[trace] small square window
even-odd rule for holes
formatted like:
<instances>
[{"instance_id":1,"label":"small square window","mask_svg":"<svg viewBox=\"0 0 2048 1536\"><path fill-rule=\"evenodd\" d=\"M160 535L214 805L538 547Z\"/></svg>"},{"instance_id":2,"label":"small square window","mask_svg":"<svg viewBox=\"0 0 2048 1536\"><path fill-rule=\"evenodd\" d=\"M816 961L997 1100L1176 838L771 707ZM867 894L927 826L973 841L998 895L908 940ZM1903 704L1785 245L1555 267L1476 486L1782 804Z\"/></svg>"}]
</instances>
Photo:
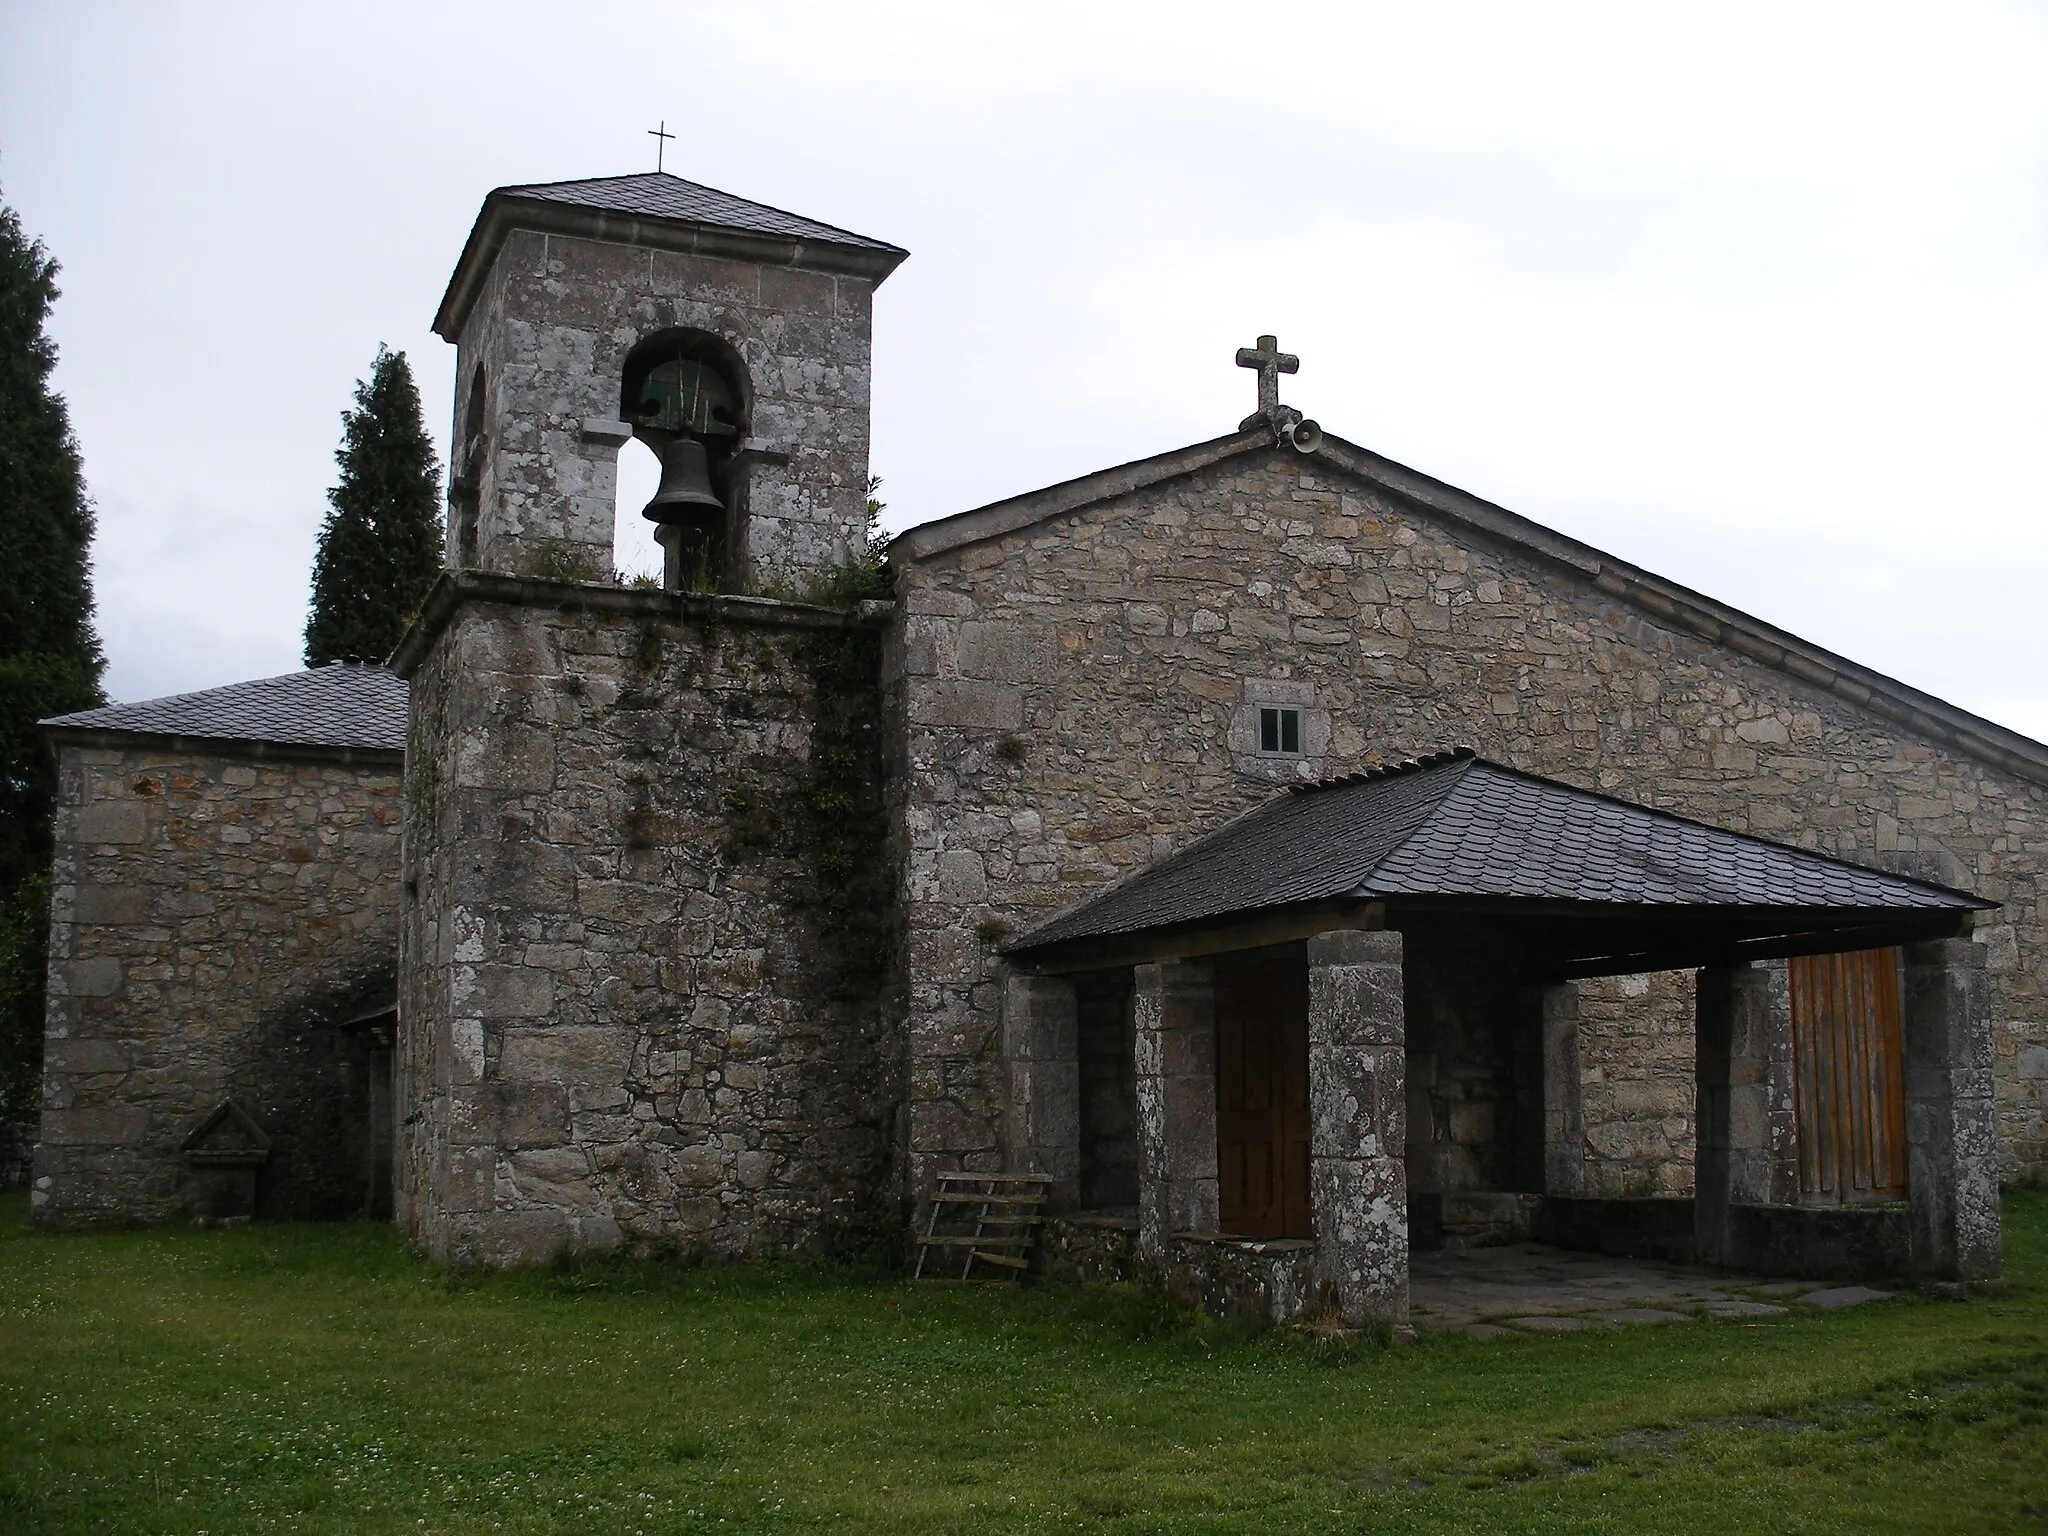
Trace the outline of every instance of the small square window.
<instances>
[{"instance_id":1,"label":"small square window","mask_svg":"<svg viewBox=\"0 0 2048 1536\"><path fill-rule=\"evenodd\" d=\"M1298 756L1302 753L1301 736L1301 711L1295 708L1261 707L1260 712L1260 752L1266 754Z\"/></svg>"}]
</instances>

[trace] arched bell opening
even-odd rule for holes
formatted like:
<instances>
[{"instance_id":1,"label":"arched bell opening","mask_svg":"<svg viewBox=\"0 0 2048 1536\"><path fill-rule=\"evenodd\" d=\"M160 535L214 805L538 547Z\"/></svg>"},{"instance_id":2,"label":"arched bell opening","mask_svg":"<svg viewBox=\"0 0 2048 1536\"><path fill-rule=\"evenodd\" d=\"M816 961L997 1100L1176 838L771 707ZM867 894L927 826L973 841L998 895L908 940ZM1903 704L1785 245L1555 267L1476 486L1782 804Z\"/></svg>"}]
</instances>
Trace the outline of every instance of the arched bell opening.
<instances>
[{"instance_id":1,"label":"arched bell opening","mask_svg":"<svg viewBox=\"0 0 2048 1536\"><path fill-rule=\"evenodd\" d=\"M664 576L664 550L652 535L657 531L642 515L642 510L659 491L661 472L659 456L649 444L629 439L617 450L613 539L614 565L621 579L635 585L661 584Z\"/></svg>"},{"instance_id":2,"label":"arched bell opening","mask_svg":"<svg viewBox=\"0 0 2048 1536\"><path fill-rule=\"evenodd\" d=\"M629 353L622 373L621 416L660 462L660 477L654 494L642 510L664 552L664 585L672 590L717 590L726 583L731 535L734 461L747 435L751 405L747 370L737 350L724 339L703 331L677 328L646 337Z\"/></svg>"},{"instance_id":3,"label":"arched bell opening","mask_svg":"<svg viewBox=\"0 0 2048 1536\"><path fill-rule=\"evenodd\" d=\"M450 527L446 547L451 565L458 569L473 568L479 564L480 479L486 455L487 381L484 366L476 366L464 404L459 434L453 450L448 489Z\"/></svg>"}]
</instances>

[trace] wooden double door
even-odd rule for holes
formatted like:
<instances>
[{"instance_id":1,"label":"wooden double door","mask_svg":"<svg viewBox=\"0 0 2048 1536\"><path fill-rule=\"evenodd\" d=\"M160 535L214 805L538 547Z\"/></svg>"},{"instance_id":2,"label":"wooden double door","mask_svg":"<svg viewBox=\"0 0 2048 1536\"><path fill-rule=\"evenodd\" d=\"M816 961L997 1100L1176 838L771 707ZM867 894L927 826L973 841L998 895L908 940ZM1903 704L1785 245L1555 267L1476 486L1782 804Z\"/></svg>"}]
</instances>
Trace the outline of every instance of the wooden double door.
<instances>
[{"instance_id":1,"label":"wooden double door","mask_svg":"<svg viewBox=\"0 0 2048 1536\"><path fill-rule=\"evenodd\" d=\"M1908 1197L1900 951L1888 949L1796 958L1788 962L1800 1187L1802 1200L1821 1203L1896 1200Z\"/></svg>"},{"instance_id":2,"label":"wooden double door","mask_svg":"<svg viewBox=\"0 0 2048 1536\"><path fill-rule=\"evenodd\" d=\"M1309 1184L1308 1003L1307 970L1301 957L1220 964L1216 981L1217 1099L1219 1224L1226 1234L1264 1238L1314 1236Z\"/></svg>"}]
</instances>

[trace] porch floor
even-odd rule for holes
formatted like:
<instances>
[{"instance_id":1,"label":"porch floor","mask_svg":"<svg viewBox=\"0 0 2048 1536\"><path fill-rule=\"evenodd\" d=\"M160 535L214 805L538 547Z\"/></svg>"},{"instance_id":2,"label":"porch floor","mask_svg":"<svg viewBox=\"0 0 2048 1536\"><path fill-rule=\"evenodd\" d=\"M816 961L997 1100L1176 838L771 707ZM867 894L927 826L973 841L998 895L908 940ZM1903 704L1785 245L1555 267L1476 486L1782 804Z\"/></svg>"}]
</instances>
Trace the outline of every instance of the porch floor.
<instances>
[{"instance_id":1,"label":"porch floor","mask_svg":"<svg viewBox=\"0 0 2048 1536\"><path fill-rule=\"evenodd\" d=\"M1418 1252L1409 1261L1412 1325L1422 1331L1461 1331L1478 1338L1690 1321L1702 1318L1760 1318L1784 1315L1796 1307L1833 1308L1883 1299L1892 1293L1864 1286L1752 1277L1523 1243L1507 1246Z\"/></svg>"}]
</instances>

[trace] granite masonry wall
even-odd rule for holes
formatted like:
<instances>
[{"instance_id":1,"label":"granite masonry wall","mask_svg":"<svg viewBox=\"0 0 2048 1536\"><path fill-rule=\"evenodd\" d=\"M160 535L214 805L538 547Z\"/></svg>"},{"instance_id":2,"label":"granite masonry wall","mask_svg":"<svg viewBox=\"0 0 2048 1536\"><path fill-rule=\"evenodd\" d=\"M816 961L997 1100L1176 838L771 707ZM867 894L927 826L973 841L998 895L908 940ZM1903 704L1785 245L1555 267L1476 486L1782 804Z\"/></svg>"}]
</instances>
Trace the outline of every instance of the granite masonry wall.
<instances>
[{"instance_id":1,"label":"granite masonry wall","mask_svg":"<svg viewBox=\"0 0 2048 1536\"><path fill-rule=\"evenodd\" d=\"M741 438L755 449L735 462L735 484L726 488L734 537L724 583L729 589L802 589L807 580L842 563L866 511L872 278L848 274L514 228L507 236L462 328L458 351L450 563L507 573L608 576L612 570L617 455L648 451L628 444L621 397L627 355L641 342L679 328L714 334L744 366Z\"/></svg>"},{"instance_id":2,"label":"granite masonry wall","mask_svg":"<svg viewBox=\"0 0 2048 1536\"><path fill-rule=\"evenodd\" d=\"M30 1191L35 1220L49 1226L172 1220L188 1214L195 1194L180 1143L231 1096L275 1142L257 1178L255 1215L267 1218L343 1217L369 1208L365 1042L339 1026L391 987L397 944L401 806L396 754L358 754L346 761L247 755L168 744L63 745L59 754L44 1108Z\"/></svg>"},{"instance_id":3,"label":"granite masonry wall","mask_svg":"<svg viewBox=\"0 0 2048 1536\"><path fill-rule=\"evenodd\" d=\"M1531 772L1848 859L1933 876L2005 903L1980 932L1994 1007L2000 1148L2008 1177L2048 1164L2048 943L2040 875L2048 852L2048 787L1913 734L1833 693L1653 617L1581 576L1313 459L1276 449L1251 453L958 549L896 560L900 618L888 683L905 721L903 798L895 835L905 903L913 1169L999 1166L998 943L1249 807L1291 777L1322 777L1459 743ZM1664 975L1581 986L1587 1195L1689 1191L1693 1106L1691 977ZM1261 757L1255 724L1261 703L1302 708L1306 758Z\"/></svg>"},{"instance_id":4,"label":"granite masonry wall","mask_svg":"<svg viewBox=\"0 0 2048 1536\"><path fill-rule=\"evenodd\" d=\"M1516 984L1521 962L1506 937L1487 924L1457 922L1419 924L1405 931L1403 974L1406 1011L1407 1185L1411 1203L1439 1208L1418 1213L1417 1224L1440 1223L1442 1196L1474 1191L1540 1192L1543 1187L1542 1031L1529 989Z\"/></svg>"},{"instance_id":5,"label":"granite masonry wall","mask_svg":"<svg viewBox=\"0 0 2048 1536\"><path fill-rule=\"evenodd\" d=\"M398 663L413 679L402 963L400 1219L435 1257L459 1263L532 1262L562 1251L660 1239L720 1257L821 1243L892 1219L900 1084L891 870L883 854L878 619L756 599L710 598L473 574L446 578Z\"/></svg>"}]
</instances>

